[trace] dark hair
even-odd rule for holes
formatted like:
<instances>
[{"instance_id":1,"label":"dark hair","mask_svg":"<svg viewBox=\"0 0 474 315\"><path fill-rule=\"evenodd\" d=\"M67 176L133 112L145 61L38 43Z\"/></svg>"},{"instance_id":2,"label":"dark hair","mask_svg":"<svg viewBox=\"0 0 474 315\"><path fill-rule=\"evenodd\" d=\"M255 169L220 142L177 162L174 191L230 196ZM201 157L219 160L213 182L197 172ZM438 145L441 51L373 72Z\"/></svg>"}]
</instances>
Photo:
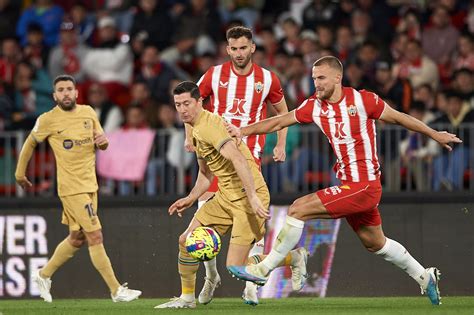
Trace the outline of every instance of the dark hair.
<instances>
[{"instance_id":1,"label":"dark hair","mask_svg":"<svg viewBox=\"0 0 474 315\"><path fill-rule=\"evenodd\" d=\"M320 58L314 62L313 67L324 65L328 65L328 66L337 70L343 73L343 66L340 60L334 56L325 56Z\"/></svg>"},{"instance_id":2,"label":"dark hair","mask_svg":"<svg viewBox=\"0 0 474 315\"><path fill-rule=\"evenodd\" d=\"M184 81L180 83L173 89L173 95L179 95L185 93L190 93L191 97L198 101L201 96L200 93L199 88L194 82L188 81Z\"/></svg>"},{"instance_id":3,"label":"dark hair","mask_svg":"<svg viewBox=\"0 0 474 315\"><path fill-rule=\"evenodd\" d=\"M253 38L252 32L249 28L241 26L236 26L227 30L226 34L226 38L227 40L232 39L237 39L241 37L245 37L249 40L252 40Z\"/></svg>"},{"instance_id":4,"label":"dark hair","mask_svg":"<svg viewBox=\"0 0 474 315\"><path fill-rule=\"evenodd\" d=\"M66 81L70 81L72 82L74 86L76 86L76 82L74 78L75 77L73 77L69 75L61 74L63 75L59 75L54 79L53 83L53 87L55 87L58 82Z\"/></svg>"}]
</instances>

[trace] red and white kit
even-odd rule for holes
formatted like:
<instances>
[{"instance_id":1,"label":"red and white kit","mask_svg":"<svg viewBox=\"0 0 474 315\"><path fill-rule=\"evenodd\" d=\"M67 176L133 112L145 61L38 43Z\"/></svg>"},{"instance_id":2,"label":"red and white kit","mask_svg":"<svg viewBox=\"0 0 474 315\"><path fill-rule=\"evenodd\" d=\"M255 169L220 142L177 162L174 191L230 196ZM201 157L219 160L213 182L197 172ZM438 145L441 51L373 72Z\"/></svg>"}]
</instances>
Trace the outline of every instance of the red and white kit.
<instances>
[{"instance_id":1,"label":"red and white kit","mask_svg":"<svg viewBox=\"0 0 474 315\"><path fill-rule=\"evenodd\" d=\"M250 72L245 75L240 75L235 72L231 61L219 65L211 67L200 79L197 84L199 87L201 95L204 99L210 96L210 101L207 107L208 110L221 116L227 121L238 127L245 126L259 121L266 118L267 114L267 103L274 105L280 103L284 97L280 82L278 78L274 73L255 64ZM265 135L252 135L243 139L249 148L259 165L265 141ZM217 191L217 186L215 186L209 191Z\"/></svg>"},{"instance_id":2,"label":"red and white kit","mask_svg":"<svg viewBox=\"0 0 474 315\"><path fill-rule=\"evenodd\" d=\"M337 178L341 180L342 185L323 189L316 192L331 216L335 218L346 217L355 231L362 225L377 225L381 223L380 215L377 207L380 200L382 189L380 183L380 167L377 155L376 142L376 131L375 120L381 116L386 104L378 95L364 90L358 91L349 87L343 87L343 94L341 100L335 103L320 100L313 96L303 102L295 111L295 118L300 123L316 123L328 139L337 158L335 169Z\"/></svg>"}]
</instances>

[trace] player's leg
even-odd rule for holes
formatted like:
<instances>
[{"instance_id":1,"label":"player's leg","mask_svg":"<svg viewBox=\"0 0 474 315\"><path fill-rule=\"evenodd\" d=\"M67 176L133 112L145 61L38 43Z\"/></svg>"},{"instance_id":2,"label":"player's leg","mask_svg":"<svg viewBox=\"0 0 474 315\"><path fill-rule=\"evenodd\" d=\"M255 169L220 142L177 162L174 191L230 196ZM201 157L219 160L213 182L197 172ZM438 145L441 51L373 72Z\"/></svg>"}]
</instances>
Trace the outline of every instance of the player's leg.
<instances>
[{"instance_id":1,"label":"player's leg","mask_svg":"<svg viewBox=\"0 0 474 315\"><path fill-rule=\"evenodd\" d=\"M56 248L52 256L45 266L41 269L36 271L32 276L32 280L36 283L40 293L40 296L47 302L52 302L52 298L50 291L52 282L51 278L54 273L76 253L85 242L85 235L80 231L71 231L69 236L62 241Z\"/></svg>"},{"instance_id":2,"label":"player's leg","mask_svg":"<svg viewBox=\"0 0 474 315\"><path fill-rule=\"evenodd\" d=\"M356 231L356 233L367 250L381 257L404 271L418 283L422 289L422 293L426 292L432 304L436 305L440 305L440 295L438 286L439 276L439 271L435 268L425 268L414 258L413 258L405 247L396 241L386 237L383 232L381 224L373 226L360 225ZM372 216L369 212L368 217Z\"/></svg>"},{"instance_id":3,"label":"player's leg","mask_svg":"<svg viewBox=\"0 0 474 315\"><path fill-rule=\"evenodd\" d=\"M195 295L195 290L196 276L199 266L199 261L189 255L185 246L186 236L196 228L202 225L196 217L193 217L188 227L179 237L178 269L181 281L181 289L182 291L180 297L172 299L168 302L155 306L155 308L196 308Z\"/></svg>"}]
</instances>

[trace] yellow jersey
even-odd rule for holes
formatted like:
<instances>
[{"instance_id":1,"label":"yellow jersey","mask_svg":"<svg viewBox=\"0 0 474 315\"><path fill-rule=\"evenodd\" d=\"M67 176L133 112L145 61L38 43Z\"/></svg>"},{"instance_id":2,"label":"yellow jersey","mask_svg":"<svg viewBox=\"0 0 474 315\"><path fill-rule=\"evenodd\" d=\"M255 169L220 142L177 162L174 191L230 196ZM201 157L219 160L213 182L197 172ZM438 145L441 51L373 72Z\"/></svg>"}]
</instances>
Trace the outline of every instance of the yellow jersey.
<instances>
[{"instance_id":1,"label":"yellow jersey","mask_svg":"<svg viewBox=\"0 0 474 315\"><path fill-rule=\"evenodd\" d=\"M77 105L73 111L65 111L58 106L56 106L51 110L39 116L34 127L31 132L32 137L39 143L47 139L54 153L57 169L58 196L66 196L84 193L96 192L98 188L95 169L96 165L96 148L94 144L93 129L102 135L103 131L96 114L92 107L88 105Z\"/></svg>"},{"instance_id":2,"label":"yellow jersey","mask_svg":"<svg viewBox=\"0 0 474 315\"><path fill-rule=\"evenodd\" d=\"M214 175L218 177L218 189L223 195L231 201L240 199L246 195L244 188L232 162L221 155L219 151L223 145L229 141L236 141L228 133L225 127L224 122L222 117L205 110L202 110L198 116L192 130L193 143L196 149L197 157L204 160ZM243 141L237 147L246 159L253 177L256 189L266 185L263 177L248 147Z\"/></svg>"}]
</instances>

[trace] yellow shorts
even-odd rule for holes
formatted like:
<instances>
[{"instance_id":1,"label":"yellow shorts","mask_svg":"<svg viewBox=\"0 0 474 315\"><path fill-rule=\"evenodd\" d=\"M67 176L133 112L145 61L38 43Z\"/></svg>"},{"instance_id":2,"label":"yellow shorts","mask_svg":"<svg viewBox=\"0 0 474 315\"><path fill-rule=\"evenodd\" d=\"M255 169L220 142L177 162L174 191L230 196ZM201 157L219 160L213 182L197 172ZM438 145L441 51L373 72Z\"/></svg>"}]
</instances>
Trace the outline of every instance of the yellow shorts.
<instances>
[{"instance_id":1,"label":"yellow shorts","mask_svg":"<svg viewBox=\"0 0 474 315\"><path fill-rule=\"evenodd\" d=\"M63 207L62 220L62 224L68 225L70 231L77 231L82 230L86 232L92 232L101 229L101 224L97 214L97 207L98 203L97 198L97 192L93 193L85 193L74 195L60 197Z\"/></svg>"},{"instance_id":2,"label":"yellow shorts","mask_svg":"<svg viewBox=\"0 0 474 315\"><path fill-rule=\"evenodd\" d=\"M234 201L231 201L226 198L218 191L213 198L209 200L196 212L195 217L202 225L212 227L221 235L226 234L231 228L231 236L230 243L241 245L250 245L262 239L265 233L265 220L254 213L248 200L247 197ZM270 199L268 188L264 186L257 190L257 194L262 202L264 207L268 208Z\"/></svg>"}]
</instances>

